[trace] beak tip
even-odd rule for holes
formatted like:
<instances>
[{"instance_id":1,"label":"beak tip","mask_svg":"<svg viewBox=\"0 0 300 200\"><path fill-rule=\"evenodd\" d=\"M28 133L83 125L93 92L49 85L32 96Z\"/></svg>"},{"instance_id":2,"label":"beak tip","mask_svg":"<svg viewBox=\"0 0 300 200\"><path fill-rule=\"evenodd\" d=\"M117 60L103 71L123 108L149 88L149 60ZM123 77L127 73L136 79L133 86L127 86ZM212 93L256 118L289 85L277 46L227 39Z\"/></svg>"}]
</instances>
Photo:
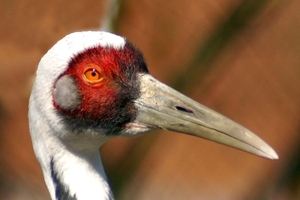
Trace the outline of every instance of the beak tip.
<instances>
[{"instance_id":1,"label":"beak tip","mask_svg":"<svg viewBox=\"0 0 300 200\"><path fill-rule=\"evenodd\" d=\"M275 160L279 159L279 157L275 151L274 150L274 154L272 154L272 158L270 159Z\"/></svg>"},{"instance_id":2,"label":"beak tip","mask_svg":"<svg viewBox=\"0 0 300 200\"><path fill-rule=\"evenodd\" d=\"M268 150L267 152L266 150L265 156L266 154L266 158L273 160L275 160L279 159L279 157L277 153L270 147Z\"/></svg>"}]
</instances>

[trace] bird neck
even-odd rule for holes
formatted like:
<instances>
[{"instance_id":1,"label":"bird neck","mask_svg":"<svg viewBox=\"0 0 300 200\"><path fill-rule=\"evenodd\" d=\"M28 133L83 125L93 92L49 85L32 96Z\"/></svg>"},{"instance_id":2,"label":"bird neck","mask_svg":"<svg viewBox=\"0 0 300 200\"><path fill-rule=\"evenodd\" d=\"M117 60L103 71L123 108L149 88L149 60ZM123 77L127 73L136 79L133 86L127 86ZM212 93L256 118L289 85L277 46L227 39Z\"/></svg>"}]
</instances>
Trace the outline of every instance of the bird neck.
<instances>
[{"instance_id":1,"label":"bird neck","mask_svg":"<svg viewBox=\"0 0 300 200\"><path fill-rule=\"evenodd\" d=\"M98 149L81 151L76 151L60 147L59 152L55 152L51 158L50 156L50 160L48 172L46 180L48 188L49 188L52 198L59 200L62 199L74 199L78 200L89 199L89 200L96 199L113 199L105 173L103 167L100 155Z\"/></svg>"},{"instance_id":2,"label":"bird neck","mask_svg":"<svg viewBox=\"0 0 300 200\"><path fill-rule=\"evenodd\" d=\"M30 124L30 130L34 151L43 171L44 177L46 183L52 199L55 200L73 200L113 199L103 167L99 151L99 147L110 138L103 137L98 133L84 133L80 134L68 132L65 127L60 118L56 117L56 113L50 110L51 112L44 110L48 107L35 101L36 97L31 95L30 102L29 116ZM51 104L51 98L45 100L45 105ZM45 113L49 114L48 118L43 117Z\"/></svg>"}]
</instances>

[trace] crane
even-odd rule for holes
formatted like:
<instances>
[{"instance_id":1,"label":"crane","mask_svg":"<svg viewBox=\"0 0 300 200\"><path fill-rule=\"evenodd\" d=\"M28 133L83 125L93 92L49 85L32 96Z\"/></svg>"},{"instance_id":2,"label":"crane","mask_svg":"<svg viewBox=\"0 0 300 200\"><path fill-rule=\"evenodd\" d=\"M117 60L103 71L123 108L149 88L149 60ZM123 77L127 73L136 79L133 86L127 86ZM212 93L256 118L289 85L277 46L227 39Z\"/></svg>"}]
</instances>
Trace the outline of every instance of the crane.
<instances>
[{"instance_id":1,"label":"crane","mask_svg":"<svg viewBox=\"0 0 300 200\"><path fill-rule=\"evenodd\" d=\"M42 58L39 63L34 84L29 101L29 127L35 154L41 166L46 184L53 200L75 199L79 200L108 199L113 199L113 195L110 189L100 156L99 147L107 141L115 137L129 137L141 135L156 129L164 129L200 137L252 153L270 159L278 159L277 155L271 147L249 130L216 112L198 103L160 82L149 74L146 63L141 52L130 42L125 38L111 33L98 31L83 31L69 34L55 44Z\"/></svg>"}]
</instances>

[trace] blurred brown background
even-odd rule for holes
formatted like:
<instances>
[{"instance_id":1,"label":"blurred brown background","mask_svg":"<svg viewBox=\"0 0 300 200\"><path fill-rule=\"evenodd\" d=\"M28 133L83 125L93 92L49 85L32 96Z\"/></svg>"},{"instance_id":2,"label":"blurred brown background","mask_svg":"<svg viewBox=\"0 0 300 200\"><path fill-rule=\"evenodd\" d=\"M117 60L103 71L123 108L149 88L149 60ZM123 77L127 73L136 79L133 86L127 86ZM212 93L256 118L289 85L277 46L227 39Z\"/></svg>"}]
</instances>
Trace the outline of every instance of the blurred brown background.
<instances>
[{"instance_id":1,"label":"blurred brown background","mask_svg":"<svg viewBox=\"0 0 300 200\"><path fill-rule=\"evenodd\" d=\"M114 22L114 32L125 36L143 51L150 71L155 77L209 107L229 117L253 131L273 147L279 155L280 159L275 161L268 160L198 138L176 133L161 131L134 139L115 139L104 145L101 149L103 159L116 199L134 199L139 200L164 199L221 199L225 200L256 199L279 200L300 199L300 19L300 0L226 0L177 0L171 1L149 0L128 0L121 1L119 13ZM70 32L85 30L97 30L101 25L106 1L87 0L83 1L61 1L15 0L11 1L0 0L0 170L0 199L49 199L49 195L43 180L42 173L33 153L27 125L27 107L31 84L40 58L54 43Z\"/></svg>"}]
</instances>

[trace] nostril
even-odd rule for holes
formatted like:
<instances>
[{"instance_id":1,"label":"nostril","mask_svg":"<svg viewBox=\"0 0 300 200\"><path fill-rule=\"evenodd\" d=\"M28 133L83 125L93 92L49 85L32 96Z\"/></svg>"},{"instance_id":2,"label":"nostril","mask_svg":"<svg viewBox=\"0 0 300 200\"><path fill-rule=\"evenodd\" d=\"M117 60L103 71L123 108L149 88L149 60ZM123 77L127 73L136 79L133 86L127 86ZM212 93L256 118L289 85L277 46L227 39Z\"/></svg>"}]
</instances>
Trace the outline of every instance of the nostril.
<instances>
[{"instance_id":1,"label":"nostril","mask_svg":"<svg viewBox=\"0 0 300 200\"><path fill-rule=\"evenodd\" d=\"M193 111L189 109L187 109L183 107L179 106L175 106L175 107L177 110L189 113L193 114Z\"/></svg>"}]
</instances>

